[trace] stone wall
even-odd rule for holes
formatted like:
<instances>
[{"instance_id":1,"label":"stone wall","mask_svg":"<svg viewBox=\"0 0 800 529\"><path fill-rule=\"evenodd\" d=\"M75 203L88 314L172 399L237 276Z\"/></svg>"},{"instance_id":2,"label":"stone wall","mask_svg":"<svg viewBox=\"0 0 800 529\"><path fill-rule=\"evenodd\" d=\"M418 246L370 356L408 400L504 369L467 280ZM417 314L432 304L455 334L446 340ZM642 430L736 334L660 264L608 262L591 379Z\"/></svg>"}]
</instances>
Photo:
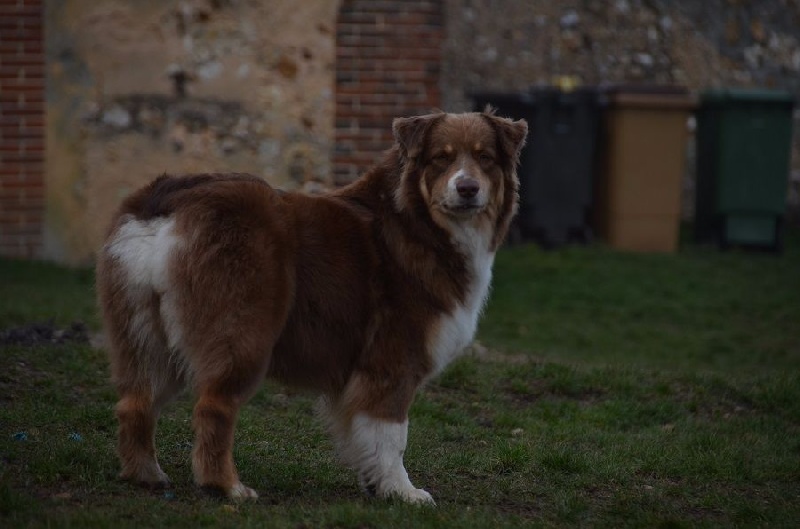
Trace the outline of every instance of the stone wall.
<instances>
[{"instance_id":1,"label":"stone wall","mask_svg":"<svg viewBox=\"0 0 800 529\"><path fill-rule=\"evenodd\" d=\"M617 83L681 84L698 91L711 87L754 87L783 89L800 96L800 0L567 0L556 2L545 0L446 0L448 13L443 57L442 90L444 108L454 111L470 110L472 104L468 94L479 91L517 91L561 81L589 85ZM800 112L796 112L790 195L790 203L795 211L800 209ZM693 162L689 161L684 190L684 215L691 218L693 202ZM690 137L688 156L694 156Z\"/></svg>"},{"instance_id":2,"label":"stone wall","mask_svg":"<svg viewBox=\"0 0 800 529\"><path fill-rule=\"evenodd\" d=\"M306 0L302 2L234 0L67 0L48 3L48 125L47 210L44 256L74 263L88 262L103 236L110 214L124 196L161 173L239 171L252 172L285 189L329 184L333 112L334 31L338 3L326 0Z\"/></svg>"},{"instance_id":3,"label":"stone wall","mask_svg":"<svg viewBox=\"0 0 800 529\"><path fill-rule=\"evenodd\" d=\"M778 87L800 94L800 0L568 0L557 2L542 0L447 0L448 11L443 69L444 105L453 109L469 109L468 92L472 90L522 90L534 85L548 84L563 76L570 76L584 84L642 82L661 84L676 83L696 89L718 86L745 86Z\"/></svg>"}]
</instances>

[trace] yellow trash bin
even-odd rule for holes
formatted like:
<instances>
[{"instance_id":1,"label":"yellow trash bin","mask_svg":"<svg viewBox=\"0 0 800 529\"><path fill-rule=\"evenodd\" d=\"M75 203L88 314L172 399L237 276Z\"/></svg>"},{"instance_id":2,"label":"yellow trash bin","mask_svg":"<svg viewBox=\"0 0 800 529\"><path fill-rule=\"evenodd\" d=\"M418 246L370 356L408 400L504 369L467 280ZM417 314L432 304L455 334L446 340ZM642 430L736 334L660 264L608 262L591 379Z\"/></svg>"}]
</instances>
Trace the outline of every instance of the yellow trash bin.
<instances>
[{"instance_id":1,"label":"yellow trash bin","mask_svg":"<svg viewBox=\"0 0 800 529\"><path fill-rule=\"evenodd\" d=\"M696 104L695 99L686 89L677 87L617 87L606 91L606 108L602 125L598 177L595 188L596 233L615 249L643 252L674 252L678 246L682 181L686 165L685 152L688 136L687 121Z\"/></svg>"}]
</instances>

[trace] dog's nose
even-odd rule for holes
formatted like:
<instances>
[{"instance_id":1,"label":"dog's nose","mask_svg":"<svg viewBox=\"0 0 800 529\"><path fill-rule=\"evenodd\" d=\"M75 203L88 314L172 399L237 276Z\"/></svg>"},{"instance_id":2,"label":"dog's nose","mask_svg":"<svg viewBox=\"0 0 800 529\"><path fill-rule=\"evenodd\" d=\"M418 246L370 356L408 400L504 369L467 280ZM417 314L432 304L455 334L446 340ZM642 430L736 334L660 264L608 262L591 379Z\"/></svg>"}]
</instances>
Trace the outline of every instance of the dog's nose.
<instances>
[{"instance_id":1,"label":"dog's nose","mask_svg":"<svg viewBox=\"0 0 800 529\"><path fill-rule=\"evenodd\" d=\"M480 190L480 186L477 180L470 178L464 178L457 181L456 186L456 190L459 196L463 198L472 198L476 196Z\"/></svg>"}]
</instances>

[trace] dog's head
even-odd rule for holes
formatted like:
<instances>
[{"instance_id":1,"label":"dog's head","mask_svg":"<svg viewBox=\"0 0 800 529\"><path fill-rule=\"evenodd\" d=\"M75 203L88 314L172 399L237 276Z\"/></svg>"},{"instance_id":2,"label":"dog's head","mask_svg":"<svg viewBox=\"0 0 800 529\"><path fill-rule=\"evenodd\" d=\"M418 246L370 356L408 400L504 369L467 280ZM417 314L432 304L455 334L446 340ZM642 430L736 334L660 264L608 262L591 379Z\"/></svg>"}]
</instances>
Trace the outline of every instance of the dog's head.
<instances>
[{"instance_id":1,"label":"dog's head","mask_svg":"<svg viewBox=\"0 0 800 529\"><path fill-rule=\"evenodd\" d=\"M400 210L424 206L438 225L448 230L463 225L486 226L491 232L491 246L493 250L499 245L517 208L519 182L515 171L527 133L527 124L523 120L515 121L497 116L490 110L479 113L449 114L441 112L422 116L394 119L393 130L404 166L401 180L395 194L395 203Z\"/></svg>"}]
</instances>

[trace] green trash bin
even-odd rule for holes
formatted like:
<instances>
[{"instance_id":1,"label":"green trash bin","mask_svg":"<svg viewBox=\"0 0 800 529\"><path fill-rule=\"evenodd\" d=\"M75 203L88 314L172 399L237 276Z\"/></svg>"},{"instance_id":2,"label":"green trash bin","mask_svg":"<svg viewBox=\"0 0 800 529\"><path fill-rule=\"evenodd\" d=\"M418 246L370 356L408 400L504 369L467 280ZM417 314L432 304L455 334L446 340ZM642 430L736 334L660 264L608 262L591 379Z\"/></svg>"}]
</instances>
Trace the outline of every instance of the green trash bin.
<instances>
[{"instance_id":1,"label":"green trash bin","mask_svg":"<svg viewBox=\"0 0 800 529\"><path fill-rule=\"evenodd\" d=\"M793 98L789 93L766 90L720 89L703 92L697 119L697 156L695 234L697 242L719 242L723 247L731 245L759 247L779 251L782 247L791 146Z\"/></svg>"}]
</instances>

